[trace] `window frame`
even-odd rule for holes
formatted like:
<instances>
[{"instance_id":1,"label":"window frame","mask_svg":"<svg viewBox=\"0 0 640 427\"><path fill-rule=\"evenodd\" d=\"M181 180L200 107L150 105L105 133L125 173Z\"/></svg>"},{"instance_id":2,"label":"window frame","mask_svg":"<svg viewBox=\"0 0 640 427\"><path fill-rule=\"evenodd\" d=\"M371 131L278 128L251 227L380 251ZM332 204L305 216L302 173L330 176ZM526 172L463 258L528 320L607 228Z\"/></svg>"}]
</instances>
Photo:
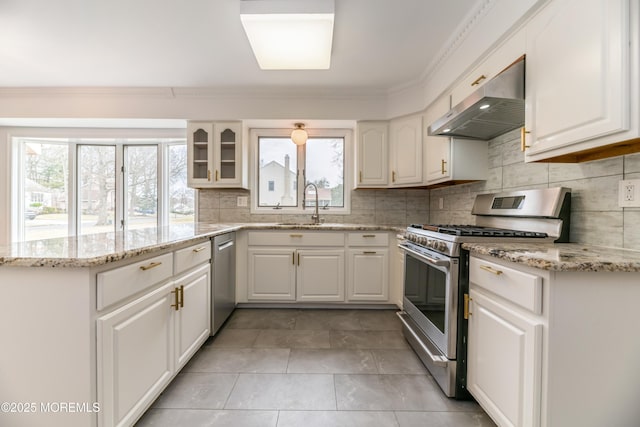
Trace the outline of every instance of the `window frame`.
<instances>
[{"instance_id":1,"label":"window frame","mask_svg":"<svg viewBox=\"0 0 640 427\"><path fill-rule=\"evenodd\" d=\"M58 140L69 147L68 169L69 173L68 210L68 224L67 237L79 235L80 229L80 214L81 204L78 200L80 190L78 173L79 145L116 145L116 187L120 189L120 197L116 197L116 217L115 232L127 230L118 224L125 214L120 198L125 190L123 175L118 169L124 164L122 156L127 145L150 145L157 146L158 153L157 190L158 188L157 227L170 226L169 216L168 173L164 172L168 166L169 146L187 144L187 140L184 128L166 129L116 128L21 128L12 130L7 136L11 149L11 167L13 171L10 184L12 202L10 209L11 242L23 241L25 234L25 207L19 202L24 192L24 176L22 140L27 138ZM197 222L198 202L197 189L194 198L195 223ZM149 139L165 140L153 143ZM138 144L135 140L141 140ZM119 142L113 140L124 140Z\"/></svg>"},{"instance_id":2,"label":"window frame","mask_svg":"<svg viewBox=\"0 0 640 427\"><path fill-rule=\"evenodd\" d=\"M249 174L250 184L254 194L251 198L251 214L277 215L281 214L309 215L313 214L313 208L306 208L302 206L304 198L304 185L297 185L297 207L268 207L258 206L259 172L259 138L263 137L284 138L290 138L291 129L274 128L270 129L257 128L249 130L250 144L250 157ZM352 129L306 129L310 138L343 138L344 142L343 153L343 167L344 171L343 184L344 207L329 207L320 209L320 215L347 215L351 213L351 203L350 198L352 186ZM297 146L297 163L298 175L296 179L299 184L306 162L305 146Z\"/></svg>"}]
</instances>

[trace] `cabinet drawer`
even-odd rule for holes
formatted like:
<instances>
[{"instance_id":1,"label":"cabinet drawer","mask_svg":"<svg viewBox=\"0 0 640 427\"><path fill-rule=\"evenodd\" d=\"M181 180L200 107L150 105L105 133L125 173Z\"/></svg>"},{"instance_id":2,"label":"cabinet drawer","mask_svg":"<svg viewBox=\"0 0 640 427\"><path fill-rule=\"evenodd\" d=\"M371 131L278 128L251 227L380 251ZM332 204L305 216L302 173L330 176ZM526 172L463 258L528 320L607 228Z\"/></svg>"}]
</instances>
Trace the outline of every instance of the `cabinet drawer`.
<instances>
[{"instance_id":1,"label":"cabinet drawer","mask_svg":"<svg viewBox=\"0 0 640 427\"><path fill-rule=\"evenodd\" d=\"M388 233L372 232L360 232L356 233L348 233L347 240L349 246L388 246L389 238Z\"/></svg>"},{"instance_id":2,"label":"cabinet drawer","mask_svg":"<svg viewBox=\"0 0 640 427\"><path fill-rule=\"evenodd\" d=\"M178 274L207 261L211 258L211 240L207 240L195 245L175 251L174 256L174 260L175 274Z\"/></svg>"},{"instance_id":3,"label":"cabinet drawer","mask_svg":"<svg viewBox=\"0 0 640 427\"><path fill-rule=\"evenodd\" d=\"M100 310L128 297L153 285L159 283L172 277L173 269L173 253L169 253L97 274L97 309Z\"/></svg>"},{"instance_id":4,"label":"cabinet drawer","mask_svg":"<svg viewBox=\"0 0 640 427\"><path fill-rule=\"evenodd\" d=\"M313 232L294 230L286 232L250 232L248 235L248 246L293 246L297 247L304 246L344 246L344 233L318 232Z\"/></svg>"},{"instance_id":5,"label":"cabinet drawer","mask_svg":"<svg viewBox=\"0 0 640 427\"><path fill-rule=\"evenodd\" d=\"M470 283L494 293L517 305L529 310L537 314L541 314L542 310L542 277L524 272L495 263L472 257L470 258Z\"/></svg>"}]
</instances>

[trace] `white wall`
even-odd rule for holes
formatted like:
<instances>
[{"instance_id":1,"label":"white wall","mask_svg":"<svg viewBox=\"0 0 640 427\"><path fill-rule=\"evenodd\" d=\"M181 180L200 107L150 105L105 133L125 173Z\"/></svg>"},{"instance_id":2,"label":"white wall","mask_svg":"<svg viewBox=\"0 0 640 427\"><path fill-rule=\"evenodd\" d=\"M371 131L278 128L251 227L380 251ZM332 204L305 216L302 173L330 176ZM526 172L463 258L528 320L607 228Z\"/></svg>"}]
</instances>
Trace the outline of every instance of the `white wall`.
<instances>
[{"instance_id":1,"label":"white wall","mask_svg":"<svg viewBox=\"0 0 640 427\"><path fill-rule=\"evenodd\" d=\"M10 186L11 168L11 151L6 130L0 128L0 245L9 244L11 233L10 225L11 205L11 190Z\"/></svg>"}]
</instances>

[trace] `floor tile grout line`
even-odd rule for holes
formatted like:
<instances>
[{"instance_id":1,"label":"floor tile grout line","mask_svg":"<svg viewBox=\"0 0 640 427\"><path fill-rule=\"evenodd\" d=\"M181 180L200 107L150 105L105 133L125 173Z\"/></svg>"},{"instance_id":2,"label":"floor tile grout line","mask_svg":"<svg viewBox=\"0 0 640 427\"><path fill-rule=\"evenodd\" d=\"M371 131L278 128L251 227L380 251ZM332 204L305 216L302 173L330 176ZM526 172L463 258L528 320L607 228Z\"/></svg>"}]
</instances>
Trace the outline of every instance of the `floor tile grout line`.
<instances>
[{"instance_id":1,"label":"floor tile grout line","mask_svg":"<svg viewBox=\"0 0 640 427\"><path fill-rule=\"evenodd\" d=\"M226 407L233 392L234 391L237 384L239 378L241 374L240 373L236 373L236 377L233 386L232 386L230 391L225 400L223 407L223 409L226 409Z\"/></svg>"}]
</instances>

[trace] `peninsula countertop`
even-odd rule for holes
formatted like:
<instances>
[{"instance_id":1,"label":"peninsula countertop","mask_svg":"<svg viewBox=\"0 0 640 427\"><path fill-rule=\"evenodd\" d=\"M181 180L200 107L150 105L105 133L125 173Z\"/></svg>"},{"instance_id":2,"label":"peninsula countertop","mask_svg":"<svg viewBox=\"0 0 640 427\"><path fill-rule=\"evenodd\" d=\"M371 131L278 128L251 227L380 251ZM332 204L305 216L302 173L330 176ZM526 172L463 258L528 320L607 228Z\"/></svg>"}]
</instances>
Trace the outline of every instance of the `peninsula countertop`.
<instances>
[{"instance_id":1,"label":"peninsula countertop","mask_svg":"<svg viewBox=\"0 0 640 427\"><path fill-rule=\"evenodd\" d=\"M640 272L640 251L572 243L547 244L543 243L466 243L461 246L476 255L487 255L495 258L549 271L594 272Z\"/></svg>"},{"instance_id":2,"label":"peninsula countertop","mask_svg":"<svg viewBox=\"0 0 640 427\"><path fill-rule=\"evenodd\" d=\"M59 267L76 268L91 267L134 257L208 239L216 235L239 230L310 230L333 231L384 231L403 232L405 228L382 225L344 224L251 223L237 224L220 224L197 223L193 224L177 224L159 228L153 227L123 231L64 237L15 243L7 246L0 246L0 266L27 267Z\"/></svg>"}]
</instances>

